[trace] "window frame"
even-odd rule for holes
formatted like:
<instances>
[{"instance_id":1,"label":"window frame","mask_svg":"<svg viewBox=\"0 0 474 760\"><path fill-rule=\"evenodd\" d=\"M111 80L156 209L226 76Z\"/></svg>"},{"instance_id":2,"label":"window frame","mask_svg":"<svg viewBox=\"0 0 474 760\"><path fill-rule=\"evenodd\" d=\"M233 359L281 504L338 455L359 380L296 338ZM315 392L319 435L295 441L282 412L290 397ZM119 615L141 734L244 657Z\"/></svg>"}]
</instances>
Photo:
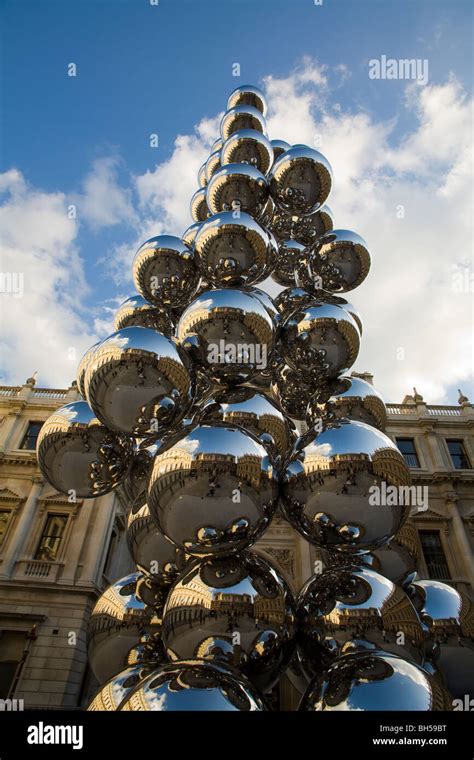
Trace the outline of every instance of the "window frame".
<instances>
[{"instance_id":1,"label":"window frame","mask_svg":"<svg viewBox=\"0 0 474 760\"><path fill-rule=\"evenodd\" d=\"M419 449L416 442L416 437L414 436L395 435L395 444L402 455L407 466L411 469L423 469L422 465L422 461L420 457ZM399 441L412 441L415 454L418 464L415 466L408 464L403 453L400 449L398 445Z\"/></svg>"},{"instance_id":2,"label":"window frame","mask_svg":"<svg viewBox=\"0 0 474 760\"><path fill-rule=\"evenodd\" d=\"M23 425L21 430L21 434L19 438L18 445L16 450L21 451L36 452L36 443L34 448L24 448L23 444L28 435L29 427L34 424L38 424L42 427L45 423L45 420L32 419L28 418L25 425ZM38 436L36 436L36 442L39 435L40 430L38 432Z\"/></svg>"},{"instance_id":3,"label":"window frame","mask_svg":"<svg viewBox=\"0 0 474 760\"><path fill-rule=\"evenodd\" d=\"M426 573L429 580L447 581L451 581L457 576L454 576L449 561L443 538L443 533L441 529L434 527L419 527L417 529L423 562L426 569ZM444 558L444 563L446 567L448 575L441 578L432 577L430 573L430 565L428 564L422 540L422 533L437 534L442 555Z\"/></svg>"},{"instance_id":4,"label":"window frame","mask_svg":"<svg viewBox=\"0 0 474 760\"><path fill-rule=\"evenodd\" d=\"M444 442L448 456L448 460L451 466L451 468L457 471L462 471L469 470L473 469L467 449L464 438L460 438L444 437ZM464 453L464 456L468 465L467 467L457 468L454 463L451 452L449 448L449 442L457 443L461 444L461 447Z\"/></svg>"},{"instance_id":5,"label":"window frame","mask_svg":"<svg viewBox=\"0 0 474 760\"><path fill-rule=\"evenodd\" d=\"M64 555L66 546L68 541L69 529L71 522L71 514L69 510L53 509L47 509L32 547L32 560L40 562L47 562L56 563L61 561ZM44 537L46 539L45 532L48 520L53 517L60 517L65 518L63 533L60 538L60 542L56 557L52 559L37 557Z\"/></svg>"}]
</instances>

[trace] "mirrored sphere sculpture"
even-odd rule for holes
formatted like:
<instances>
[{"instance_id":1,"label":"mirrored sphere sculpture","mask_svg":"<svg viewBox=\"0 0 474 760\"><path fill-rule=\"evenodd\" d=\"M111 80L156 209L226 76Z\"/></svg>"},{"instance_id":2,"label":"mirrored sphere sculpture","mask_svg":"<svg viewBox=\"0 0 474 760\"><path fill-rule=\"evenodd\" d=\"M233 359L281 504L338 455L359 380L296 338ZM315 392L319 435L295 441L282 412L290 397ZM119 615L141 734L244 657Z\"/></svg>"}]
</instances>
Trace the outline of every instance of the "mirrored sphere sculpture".
<instances>
[{"instance_id":1,"label":"mirrored sphere sculpture","mask_svg":"<svg viewBox=\"0 0 474 760\"><path fill-rule=\"evenodd\" d=\"M274 266L277 253L277 246L274 237L248 214L242 213L236 218L233 212L223 212L209 218L201 227L195 238L195 250L198 267L211 283L220 286L232 286L251 285L265 278Z\"/></svg>"},{"instance_id":2,"label":"mirrored sphere sculpture","mask_svg":"<svg viewBox=\"0 0 474 760\"><path fill-rule=\"evenodd\" d=\"M113 583L99 598L90 616L88 627L88 654L89 664L97 680L102 684L123 670L128 653L138 642L139 637L144 633L161 634L162 615L146 605L136 594L137 582L144 577L141 573L133 573Z\"/></svg>"},{"instance_id":3,"label":"mirrored sphere sculpture","mask_svg":"<svg viewBox=\"0 0 474 760\"><path fill-rule=\"evenodd\" d=\"M99 346L101 341L99 341L87 350L81 359L78 366L76 374L76 382L78 390L84 400L86 397L85 392L84 381L86 370L89 363L91 357L97 346Z\"/></svg>"},{"instance_id":4,"label":"mirrored sphere sculpture","mask_svg":"<svg viewBox=\"0 0 474 760\"><path fill-rule=\"evenodd\" d=\"M252 435L237 427L201 425L193 429L156 457L149 485L148 504L151 514L162 533L189 554L198 556L217 555L238 551L253 544L268 526L277 505L278 483L266 449Z\"/></svg>"},{"instance_id":5,"label":"mirrored sphere sculpture","mask_svg":"<svg viewBox=\"0 0 474 760\"><path fill-rule=\"evenodd\" d=\"M115 434L105 427L85 401L78 401L59 408L48 418L41 428L37 443L37 455L39 468L46 480L60 492L79 498L94 498L108 493L123 481L128 472L134 451L133 441L128 436Z\"/></svg>"},{"instance_id":6,"label":"mirrored sphere sculpture","mask_svg":"<svg viewBox=\"0 0 474 760\"><path fill-rule=\"evenodd\" d=\"M194 242L196 235L200 228L202 223L200 222L194 222L186 229L182 236L183 242L191 249L193 248Z\"/></svg>"},{"instance_id":7,"label":"mirrored sphere sculpture","mask_svg":"<svg viewBox=\"0 0 474 760\"><path fill-rule=\"evenodd\" d=\"M341 420L326 424L318 435L310 431L299 440L296 451L283 475L282 488L282 503L287 520L309 541L324 548L350 552L371 551L388 542L401 528L408 516L411 504L410 473L403 457L391 439L376 429L364 423L348 420Z\"/></svg>"},{"instance_id":8,"label":"mirrored sphere sculpture","mask_svg":"<svg viewBox=\"0 0 474 760\"><path fill-rule=\"evenodd\" d=\"M275 139L271 141L274 153L274 160L276 160L281 154L285 152L291 147L289 143L283 140Z\"/></svg>"},{"instance_id":9,"label":"mirrored sphere sculpture","mask_svg":"<svg viewBox=\"0 0 474 760\"><path fill-rule=\"evenodd\" d=\"M195 222L202 222L211 214L207 202L207 187L200 187L193 195L190 202L190 210L191 216ZM206 163L206 177L208 177L208 169Z\"/></svg>"},{"instance_id":10,"label":"mirrored sphere sculpture","mask_svg":"<svg viewBox=\"0 0 474 760\"><path fill-rule=\"evenodd\" d=\"M252 105L240 104L228 110L222 118L220 128L222 138L224 142L234 133L238 131L251 129L256 130L264 134L266 133L265 119L260 111Z\"/></svg>"},{"instance_id":11,"label":"mirrored sphere sculpture","mask_svg":"<svg viewBox=\"0 0 474 760\"><path fill-rule=\"evenodd\" d=\"M288 286L295 284L295 268L299 258L304 252L304 246L295 240L290 239L279 242L278 246L278 253L275 266L271 274L272 279L281 285Z\"/></svg>"},{"instance_id":12,"label":"mirrored sphere sculpture","mask_svg":"<svg viewBox=\"0 0 474 760\"><path fill-rule=\"evenodd\" d=\"M273 163L273 147L267 137L257 130L251 129L243 129L231 134L224 144L220 153L221 165L232 163L247 163L255 167L265 175Z\"/></svg>"},{"instance_id":13,"label":"mirrored sphere sculpture","mask_svg":"<svg viewBox=\"0 0 474 760\"><path fill-rule=\"evenodd\" d=\"M347 292L359 286L366 278L370 269L371 259L367 245L361 237L352 231L337 229L328 232L318 239L315 245L313 253L309 260L309 266L315 275L319 275L322 280L322 288L334 292Z\"/></svg>"},{"instance_id":14,"label":"mirrored sphere sculpture","mask_svg":"<svg viewBox=\"0 0 474 760\"><path fill-rule=\"evenodd\" d=\"M138 509L129 513L127 524L127 544L134 561L140 571L149 574L154 578L160 578L171 583L177 578L185 563L185 556L183 552L160 532L150 514L147 503Z\"/></svg>"},{"instance_id":15,"label":"mirrored sphere sculpture","mask_svg":"<svg viewBox=\"0 0 474 760\"><path fill-rule=\"evenodd\" d=\"M135 256L132 267L134 284L138 292L148 301L159 306L171 307L175 308L188 302L195 291L199 281L199 274L195 265L193 252L189 248L182 240L174 236L166 235L160 235L145 242L140 248Z\"/></svg>"},{"instance_id":16,"label":"mirrored sphere sculpture","mask_svg":"<svg viewBox=\"0 0 474 760\"><path fill-rule=\"evenodd\" d=\"M240 105L250 105L259 110L264 117L267 112L267 102L264 93L258 88L253 85L242 85L235 89L230 95L227 102L227 109L229 110Z\"/></svg>"},{"instance_id":17,"label":"mirrored sphere sculpture","mask_svg":"<svg viewBox=\"0 0 474 760\"><path fill-rule=\"evenodd\" d=\"M128 327L118 331L103 341L94 353L86 372L85 384L87 399L98 418L112 430L121 431L137 435L153 434L158 436L164 428L173 427L184 415L191 402L194 387L188 357L175 342L154 330L142 327Z\"/></svg>"},{"instance_id":18,"label":"mirrored sphere sculpture","mask_svg":"<svg viewBox=\"0 0 474 760\"><path fill-rule=\"evenodd\" d=\"M211 153L207 160L205 165L206 179L206 185L208 184L214 174L221 168L222 164L227 162L221 162L221 148Z\"/></svg>"},{"instance_id":19,"label":"mirrored sphere sculpture","mask_svg":"<svg viewBox=\"0 0 474 760\"><path fill-rule=\"evenodd\" d=\"M257 691L244 676L240 675L238 671L225 664L198 660L171 663L160 667L134 688L119 708L124 711L155 711L159 712L180 711L258 711L267 709Z\"/></svg>"},{"instance_id":20,"label":"mirrored sphere sculpture","mask_svg":"<svg viewBox=\"0 0 474 760\"><path fill-rule=\"evenodd\" d=\"M370 383L357 377L344 376L328 381L319 387L308 405L306 419L309 428L321 419L329 420L333 419L346 418L366 423L384 431L387 423L387 413L385 404L380 394Z\"/></svg>"},{"instance_id":21,"label":"mirrored sphere sculpture","mask_svg":"<svg viewBox=\"0 0 474 760\"><path fill-rule=\"evenodd\" d=\"M281 335L282 351L286 362L296 370L307 372L315 379L332 378L345 373L356 361L360 345L360 334L357 324L351 315L339 305L315 301L297 310L287 318L282 327Z\"/></svg>"},{"instance_id":22,"label":"mirrored sphere sculpture","mask_svg":"<svg viewBox=\"0 0 474 760\"><path fill-rule=\"evenodd\" d=\"M238 209L252 215L257 215L262 212L268 197L268 184L264 175L256 167L243 163L233 163L222 166L211 178L206 188L206 202L211 214Z\"/></svg>"},{"instance_id":23,"label":"mirrored sphere sculpture","mask_svg":"<svg viewBox=\"0 0 474 760\"><path fill-rule=\"evenodd\" d=\"M174 331L174 326L169 313L166 309L158 307L148 302L140 295L135 295L125 300L120 306L115 315L114 322L114 332L130 326L141 326L155 330L170 338Z\"/></svg>"},{"instance_id":24,"label":"mirrored sphere sculpture","mask_svg":"<svg viewBox=\"0 0 474 760\"><path fill-rule=\"evenodd\" d=\"M314 392L314 387L304 382L299 371L292 368L284 364L279 364L275 367L272 385L272 391L285 414L294 419L300 421L305 420L306 412L309 402Z\"/></svg>"},{"instance_id":25,"label":"mirrored sphere sculpture","mask_svg":"<svg viewBox=\"0 0 474 760\"><path fill-rule=\"evenodd\" d=\"M192 562L172 588L166 604L163 620L163 641L168 657L173 660L196 658L225 662L236 667L261 691L269 691L277 681L281 670L285 668L292 654L295 629L294 601L291 592L282 576L266 561L251 552L245 552L231 557L205 559Z\"/></svg>"},{"instance_id":26,"label":"mirrored sphere sculpture","mask_svg":"<svg viewBox=\"0 0 474 760\"><path fill-rule=\"evenodd\" d=\"M367 652L341 656L312 681L302 701L299 710L304 711L447 711L452 709L450 696L434 677L417 665L393 654L382 651Z\"/></svg>"},{"instance_id":27,"label":"mirrored sphere sculpture","mask_svg":"<svg viewBox=\"0 0 474 760\"><path fill-rule=\"evenodd\" d=\"M424 637L421 624L413 604L400 586L367 567L355 565L346 565L339 567L331 567L312 577L305 583L298 596L297 609L299 632L298 646L301 653L301 664L308 677L312 677L349 647L350 651L371 646L388 651L417 663L422 664Z\"/></svg>"},{"instance_id":28,"label":"mirrored sphere sculpture","mask_svg":"<svg viewBox=\"0 0 474 760\"><path fill-rule=\"evenodd\" d=\"M318 210L321 205L325 202L330 192L332 183L332 171L329 163L323 155L315 150L303 145L297 145L292 147L280 156L275 162L269 174L270 188L271 195L278 206L295 214L310 214Z\"/></svg>"},{"instance_id":29,"label":"mirrored sphere sculpture","mask_svg":"<svg viewBox=\"0 0 474 760\"><path fill-rule=\"evenodd\" d=\"M151 662L139 663L126 668L108 680L100 689L94 697L88 707L88 711L115 711L119 709L121 704L136 686L142 682L149 674L155 670L160 663L156 660Z\"/></svg>"},{"instance_id":30,"label":"mirrored sphere sculpture","mask_svg":"<svg viewBox=\"0 0 474 760\"><path fill-rule=\"evenodd\" d=\"M246 381L267 367L272 353L275 335L275 323L259 297L250 291L227 288L206 291L193 301L182 314L177 327L177 336L179 341L188 351L194 362L207 376L215 381L232 384Z\"/></svg>"}]
</instances>

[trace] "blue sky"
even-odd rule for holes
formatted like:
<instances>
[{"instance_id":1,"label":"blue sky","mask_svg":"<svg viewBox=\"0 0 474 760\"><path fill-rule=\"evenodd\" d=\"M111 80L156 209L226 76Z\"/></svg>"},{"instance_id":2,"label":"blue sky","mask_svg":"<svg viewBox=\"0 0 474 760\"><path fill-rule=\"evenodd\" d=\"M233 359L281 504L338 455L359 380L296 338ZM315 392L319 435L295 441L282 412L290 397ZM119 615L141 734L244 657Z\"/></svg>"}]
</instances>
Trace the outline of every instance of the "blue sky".
<instances>
[{"instance_id":1,"label":"blue sky","mask_svg":"<svg viewBox=\"0 0 474 760\"><path fill-rule=\"evenodd\" d=\"M373 148L379 186L391 191L403 181L407 198L414 186L424 204L438 166L436 154L426 154L431 170L406 168L405 143L416 153L423 137L429 138L433 110L447 108L460 114L455 124L447 122L446 130L466 130L465 99L471 90L472 3L467 1L420 0L325 0L320 7L311 0L159 0L158 7L145 0L62 0L55 2L1 2L2 44L2 101L1 170L10 173L3 197L6 215L33 231L36 215L29 226L30 201L45 203L54 225L60 210L75 202L78 216L74 228L61 226L38 244L38 261L30 273L30 310L45 311L50 336L43 346L54 355L46 365L40 360L41 329L21 332L7 320L11 312L2 295L7 328L1 363L3 382L20 382L36 368L42 384L63 385L74 376L69 347L79 355L104 330L116 298L132 294L131 282L118 271L142 233L180 220L155 189L163 174L155 173L156 165L178 166L177 135L190 136L189 151L202 149L202 133L196 142L196 124L213 124L233 87L249 82L270 87L267 92L277 92L281 81L295 96L311 98L309 112L317 129L319 111L331 147L330 127L342 131L337 150L353 152L363 129L369 140L364 149L370 155L370 137L381 139ZM388 57L429 59L429 97L419 86L414 96L407 81L376 82L368 78L368 61L383 54ZM385 378L381 390L398 402L401 389L424 380L422 361L412 373L407 369L414 346L402 366L394 355L417 326L412 318L388 350L387 361L400 376L397 382ZM429 401L456 400L457 379L470 394L466 361L461 362L458 377L442 371L453 355L435 361L427 354L425 371L444 375L425 384ZM367 235L371 222L353 207L346 196L336 198L345 217L336 226L351 227ZM438 163L441 170L459 175L452 147L447 146ZM382 335L373 332L362 370L378 357ZM439 223L438 207L419 207L420 222L428 226ZM6 242L10 261L17 246L28 267L28 245L10 237ZM105 207L115 197L111 210L99 219L92 208L103 194ZM466 269L466 254L451 251L454 265ZM375 178L365 159L361 168L365 183ZM370 291L370 277L357 304L361 311ZM376 152L389 154L392 147L398 154L384 165ZM324 81L320 88L314 75L308 85L307 71L319 71ZM149 134L159 134L159 148L150 148ZM77 77L66 76L69 62L77 64ZM241 78L232 77L232 63L240 63ZM282 124L283 104L273 117L276 125ZM22 183L13 209L12 187L20 188L18 175ZM33 235L32 248L44 233L43 228ZM408 253L403 269L413 264L413 252ZM42 275L52 281L40 292ZM452 293L446 297L446 313L450 314ZM387 282L387 300L396 298ZM425 268L422 286L431 284ZM444 134L441 120L433 134ZM62 309L53 308L55 293ZM461 316L453 314L453 331ZM65 233L64 251L58 242ZM349 194L351 178L343 186ZM420 352L425 343L420 331ZM426 97L422 105L412 99Z\"/></svg>"}]
</instances>

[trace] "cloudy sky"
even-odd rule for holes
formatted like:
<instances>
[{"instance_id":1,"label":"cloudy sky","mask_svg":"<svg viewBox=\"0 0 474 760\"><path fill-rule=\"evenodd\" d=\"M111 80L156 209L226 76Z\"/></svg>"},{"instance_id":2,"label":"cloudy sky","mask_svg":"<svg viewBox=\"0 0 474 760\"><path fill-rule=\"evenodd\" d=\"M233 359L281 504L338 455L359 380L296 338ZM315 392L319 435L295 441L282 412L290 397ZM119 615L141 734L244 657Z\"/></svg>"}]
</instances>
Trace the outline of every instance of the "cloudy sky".
<instances>
[{"instance_id":1,"label":"cloudy sky","mask_svg":"<svg viewBox=\"0 0 474 760\"><path fill-rule=\"evenodd\" d=\"M268 136L316 146L332 163L335 181L329 201L338 227L352 229L365 237L374 256L370 276L349 298L363 314L364 338L355 370L370 370L387 401L399 402L415 385L429 403L456 403L458 386L472 399L472 200L471 3L458 1L310 0L158 0L63 0L56 2L1 2L4 33L0 193L1 291L0 384L20 384L37 369L39 386L68 387L83 351L110 332L113 313L122 300L132 294L131 261L140 242L162 232L180 235L190 223L189 198L197 187L196 173L217 134L228 94L239 84L252 83L264 87L269 101ZM371 60L417 58L427 74L427 81L369 78ZM158 134L158 147L150 147L152 134Z\"/></svg>"}]
</instances>

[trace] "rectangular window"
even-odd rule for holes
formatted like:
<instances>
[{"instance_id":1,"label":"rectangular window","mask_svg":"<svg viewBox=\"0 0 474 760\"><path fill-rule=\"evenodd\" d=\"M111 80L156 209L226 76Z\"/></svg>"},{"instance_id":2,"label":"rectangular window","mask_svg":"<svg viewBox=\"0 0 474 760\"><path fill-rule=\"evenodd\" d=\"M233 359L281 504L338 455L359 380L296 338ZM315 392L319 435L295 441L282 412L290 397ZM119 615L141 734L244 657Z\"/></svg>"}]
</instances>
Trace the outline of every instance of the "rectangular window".
<instances>
[{"instance_id":1,"label":"rectangular window","mask_svg":"<svg viewBox=\"0 0 474 760\"><path fill-rule=\"evenodd\" d=\"M470 469L471 466L468 459L462 440L448 440L446 441L452 462L455 469Z\"/></svg>"},{"instance_id":2,"label":"rectangular window","mask_svg":"<svg viewBox=\"0 0 474 760\"><path fill-rule=\"evenodd\" d=\"M39 433L44 423L42 422L29 422L27 430L25 435L20 446L20 449L27 450L36 450L36 446Z\"/></svg>"},{"instance_id":3,"label":"rectangular window","mask_svg":"<svg viewBox=\"0 0 474 760\"><path fill-rule=\"evenodd\" d=\"M48 514L41 538L34 559L55 561L58 557L60 548L68 518L68 515Z\"/></svg>"},{"instance_id":4,"label":"rectangular window","mask_svg":"<svg viewBox=\"0 0 474 760\"><path fill-rule=\"evenodd\" d=\"M405 460L408 467L415 468L419 468L420 466L418 457L413 438L397 438L396 441L397 445Z\"/></svg>"},{"instance_id":5,"label":"rectangular window","mask_svg":"<svg viewBox=\"0 0 474 760\"><path fill-rule=\"evenodd\" d=\"M450 574L446 559L441 542L439 531L419 531L420 540L429 577L431 579L445 580L450 578Z\"/></svg>"},{"instance_id":6,"label":"rectangular window","mask_svg":"<svg viewBox=\"0 0 474 760\"><path fill-rule=\"evenodd\" d=\"M0 633L0 698L4 699L8 698L14 682L16 673L24 651L27 639L25 632L2 630Z\"/></svg>"},{"instance_id":7,"label":"rectangular window","mask_svg":"<svg viewBox=\"0 0 474 760\"><path fill-rule=\"evenodd\" d=\"M10 520L11 510L0 510L0 545L1 545L8 526L9 518Z\"/></svg>"}]
</instances>

